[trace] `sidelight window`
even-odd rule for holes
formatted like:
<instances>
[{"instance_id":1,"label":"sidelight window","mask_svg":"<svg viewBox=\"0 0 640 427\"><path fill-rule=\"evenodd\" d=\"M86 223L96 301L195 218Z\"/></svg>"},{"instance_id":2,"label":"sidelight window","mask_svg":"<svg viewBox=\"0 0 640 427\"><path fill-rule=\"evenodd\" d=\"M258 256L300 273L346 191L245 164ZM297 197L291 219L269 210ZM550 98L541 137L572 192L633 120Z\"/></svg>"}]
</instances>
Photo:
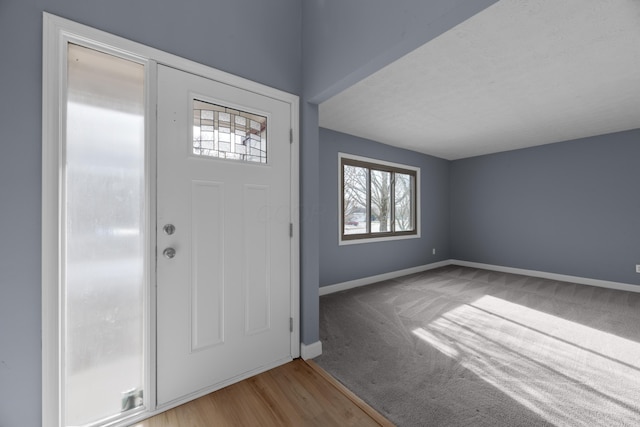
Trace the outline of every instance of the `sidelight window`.
<instances>
[{"instance_id":1,"label":"sidelight window","mask_svg":"<svg viewBox=\"0 0 640 427\"><path fill-rule=\"evenodd\" d=\"M63 273L61 287L63 313L61 334L63 385L63 425L92 425L115 420L143 409L145 377L145 343L146 277L145 142L144 65L92 49L68 43L66 110L66 135L63 164L64 189L62 198L63 222L62 227Z\"/></svg>"}]
</instances>

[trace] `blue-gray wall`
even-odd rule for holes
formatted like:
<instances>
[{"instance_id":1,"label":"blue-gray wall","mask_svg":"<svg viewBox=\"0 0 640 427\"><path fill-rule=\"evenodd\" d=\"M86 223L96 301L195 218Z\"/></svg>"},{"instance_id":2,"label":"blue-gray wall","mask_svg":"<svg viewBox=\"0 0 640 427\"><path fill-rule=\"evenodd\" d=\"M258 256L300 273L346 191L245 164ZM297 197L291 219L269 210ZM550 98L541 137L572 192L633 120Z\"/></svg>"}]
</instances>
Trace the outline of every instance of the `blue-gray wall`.
<instances>
[{"instance_id":1,"label":"blue-gray wall","mask_svg":"<svg viewBox=\"0 0 640 427\"><path fill-rule=\"evenodd\" d=\"M392 4L383 1L293 0L222 0L214 2L203 0L136 0L87 1L83 0L0 0L0 55L0 145L0 231L5 243L0 249L0 426L39 425L41 372L40 321L41 103L42 12L46 11L288 92L301 95L301 214L302 234L301 297L302 339L307 345L318 340L319 226L319 146L317 102L320 94L326 97L356 81L356 77L367 75L469 17L496 0L423 2L419 0L403 0Z\"/></svg>"},{"instance_id":2,"label":"blue-gray wall","mask_svg":"<svg viewBox=\"0 0 640 427\"><path fill-rule=\"evenodd\" d=\"M86 1L86 0L0 0L0 234L4 244L0 246L0 427L40 425L40 382L41 382L40 318L41 72L42 43L42 10L301 96L301 339L308 345L318 340L318 288L321 273L326 264L317 104L470 17L496 0L135 0ZM629 258L638 256L637 224L629 225L628 214L617 210L605 221L625 223L615 230L628 230L615 256L604 254L595 260L624 259L624 268L628 268ZM451 225L455 229L455 223L481 234L466 217L456 217L459 200L452 200ZM472 261L491 262L477 249L464 253L452 249L450 255ZM464 163L453 163L450 179L466 187ZM636 275L623 278L611 273L618 268L606 269L608 279L637 283ZM384 269L395 270L405 267L405 260L389 263ZM459 236L452 236L451 246L462 250ZM619 200L631 206L638 189L632 189L629 200ZM322 273L322 284L342 279L330 279ZM630 180L619 184L628 188ZM628 174L638 182L638 175ZM615 168L607 174L618 174Z\"/></svg>"},{"instance_id":3,"label":"blue-gray wall","mask_svg":"<svg viewBox=\"0 0 640 427\"><path fill-rule=\"evenodd\" d=\"M329 285L422 265L450 258L449 237L449 161L322 128L320 128L320 167L322 176L320 190L320 228L320 286ZM338 196L338 156L339 152L399 163L420 168L421 230L421 238L338 246L339 219ZM436 248L436 255L432 255L432 248Z\"/></svg>"},{"instance_id":4,"label":"blue-gray wall","mask_svg":"<svg viewBox=\"0 0 640 427\"><path fill-rule=\"evenodd\" d=\"M3 243L0 247L0 427L40 426L41 414L41 290L40 286L41 157L42 12L45 11L98 28L285 91L300 94L302 85L301 64L301 2L297 0L223 0L214 2L201 0L121 0L99 1L71 0L0 0L0 104L0 235Z\"/></svg>"},{"instance_id":5,"label":"blue-gray wall","mask_svg":"<svg viewBox=\"0 0 640 427\"><path fill-rule=\"evenodd\" d=\"M319 340L319 298L318 294L319 282L319 214L320 210L318 192L319 184L318 105L305 102L303 97L301 104L301 134L302 140L300 156L300 204L300 239L301 253L300 265L301 271L300 306L302 315L301 322L301 341L305 344L313 344Z\"/></svg>"},{"instance_id":6,"label":"blue-gray wall","mask_svg":"<svg viewBox=\"0 0 640 427\"><path fill-rule=\"evenodd\" d=\"M377 0L302 0L302 65L303 87L301 102L301 129L302 139L300 165L301 171L301 281L302 339L305 344L311 344L319 340L319 302L318 293L320 265L319 238L325 231L321 229L319 212L323 210L318 197L321 187L321 174L319 168L320 143L318 125L318 104L469 18L492 4L497 0L399 0L395 1Z\"/></svg>"},{"instance_id":7,"label":"blue-gray wall","mask_svg":"<svg viewBox=\"0 0 640 427\"><path fill-rule=\"evenodd\" d=\"M635 265L640 262L640 129L454 161L451 166L451 236L452 258L469 261L634 284L640 284L640 274L635 273Z\"/></svg>"}]
</instances>

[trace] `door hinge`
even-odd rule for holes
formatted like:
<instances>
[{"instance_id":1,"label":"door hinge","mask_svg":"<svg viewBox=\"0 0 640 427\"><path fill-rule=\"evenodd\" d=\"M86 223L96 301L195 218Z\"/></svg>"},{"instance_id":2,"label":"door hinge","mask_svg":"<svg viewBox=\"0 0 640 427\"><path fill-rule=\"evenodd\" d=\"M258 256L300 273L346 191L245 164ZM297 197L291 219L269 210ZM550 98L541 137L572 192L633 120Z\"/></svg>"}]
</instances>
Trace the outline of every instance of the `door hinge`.
<instances>
[{"instance_id":1,"label":"door hinge","mask_svg":"<svg viewBox=\"0 0 640 427\"><path fill-rule=\"evenodd\" d=\"M289 226L289 231L290 237L293 237L293 225L291 222Z\"/></svg>"},{"instance_id":2,"label":"door hinge","mask_svg":"<svg viewBox=\"0 0 640 427\"><path fill-rule=\"evenodd\" d=\"M290 323L289 321L290 328L290 332L293 332L293 319L294 318L290 317Z\"/></svg>"},{"instance_id":3,"label":"door hinge","mask_svg":"<svg viewBox=\"0 0 640 427\"><path fill-rule=\"evenodd\" d=\"M290 134L289 132L290 138L290 144L294 143L293 142L293 130L294 129L290 128Z\"/></svg>"}]
</instances>

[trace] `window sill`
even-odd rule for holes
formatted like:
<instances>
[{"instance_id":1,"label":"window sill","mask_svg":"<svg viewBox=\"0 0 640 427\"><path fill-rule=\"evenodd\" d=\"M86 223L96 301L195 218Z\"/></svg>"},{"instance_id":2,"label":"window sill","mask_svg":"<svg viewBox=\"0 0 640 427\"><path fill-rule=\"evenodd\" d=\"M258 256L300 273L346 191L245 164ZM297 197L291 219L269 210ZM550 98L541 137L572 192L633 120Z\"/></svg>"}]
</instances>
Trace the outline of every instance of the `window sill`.
<instances>
[{"instance_id":1,"label":"window sill","mask_svg":"<svg viewBox=\"0 0 640 427\"><path fill-rule=\"evenodd\" d=\"M384 242L401 240L414 239L420 238L420 233L418 232L417 234L413 234L393 236L378 237L370 238L354 239L344 240L340 235L338 245L340 246L357 244L376 243Z\"/></svg>"}]
</instances>

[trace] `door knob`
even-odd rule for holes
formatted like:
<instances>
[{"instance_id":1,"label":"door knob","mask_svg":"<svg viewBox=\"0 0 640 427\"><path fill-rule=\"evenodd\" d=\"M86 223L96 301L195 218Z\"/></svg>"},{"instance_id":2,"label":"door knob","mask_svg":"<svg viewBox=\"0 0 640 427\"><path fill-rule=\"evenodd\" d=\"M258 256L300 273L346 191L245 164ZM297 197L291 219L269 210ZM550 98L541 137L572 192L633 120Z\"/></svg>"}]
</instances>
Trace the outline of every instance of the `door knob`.
<instances>
[{"instance_id":1,"label":"door knob","mask_svg":"<svg viewBox=\"0 0 640 427\"><path fill-rule=\"evenodd\" d=\"M164 224L163 230L167 235L171 235L174 234L175 230L175 226L172 224L166 224L165 226Z\"/></svg>"},{"instance_id":2,"label":"door knob","mask_svg":"<svg viewBox=\"0 0 640 427\"><path fill-rule=\"evenodd\" d=\"M176 253L176 250L173 248L169 247L164 249L163 254L167 259L171 259L175 257Z\"/></svg>"}]
</instances>

